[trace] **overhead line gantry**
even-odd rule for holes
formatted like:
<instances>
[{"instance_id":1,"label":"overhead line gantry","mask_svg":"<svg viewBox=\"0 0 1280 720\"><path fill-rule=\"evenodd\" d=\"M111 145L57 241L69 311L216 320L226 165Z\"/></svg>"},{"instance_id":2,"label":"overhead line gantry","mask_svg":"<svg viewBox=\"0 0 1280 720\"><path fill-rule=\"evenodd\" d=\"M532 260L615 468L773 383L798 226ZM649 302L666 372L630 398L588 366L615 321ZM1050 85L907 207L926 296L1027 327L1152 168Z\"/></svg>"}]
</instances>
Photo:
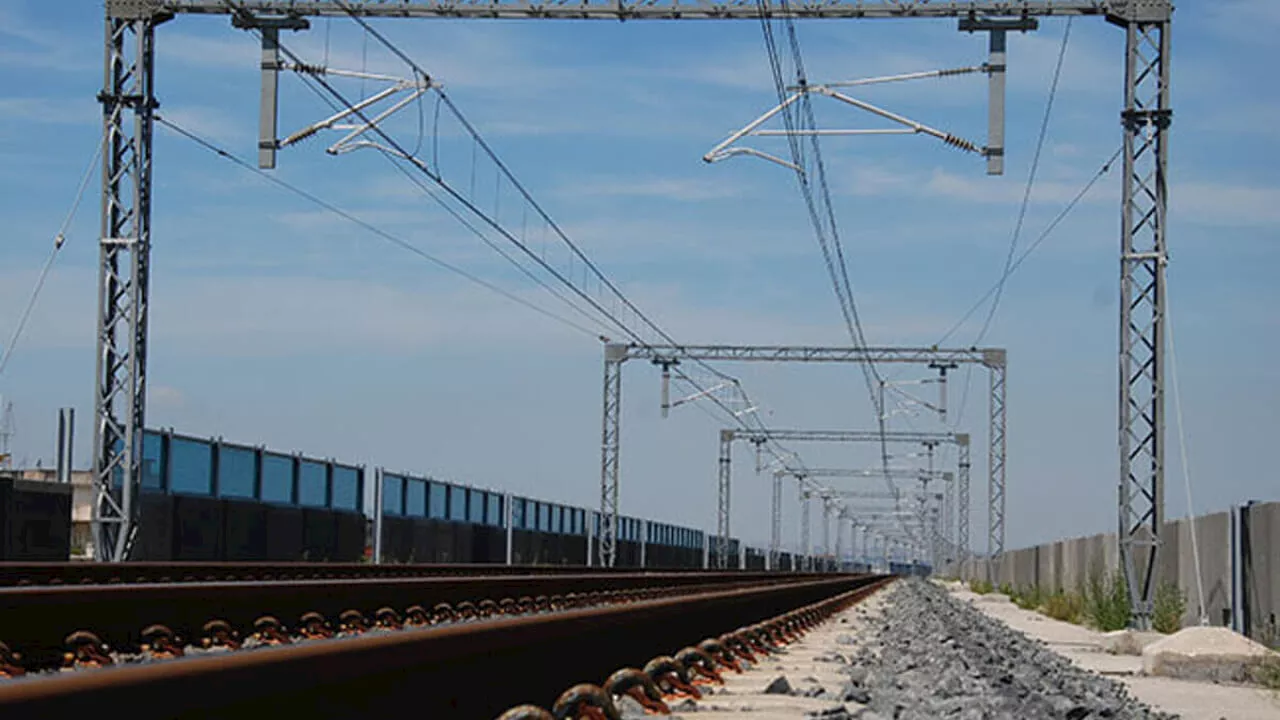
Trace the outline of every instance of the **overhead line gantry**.
<instances>
[{"instance_id":1,"label":"overhead line gantry","mask_svg":"<svg viewBox=\"0 0 1280 720\"><path fill-rule=\"evenodd\" d=\"M151 231L152 141L157 103L155 88L155 28L181 14L236 15L241 26L263 30L263 106L274 108L278 29L304 29L308 17L339 17L444 19L759 20L759 6L746 2L586 0L570 4L507 0L106 0L103 103L103 170L95 379L94 478L97 494L93 517L99 560L128 560L137 531L146 389ZM1125 33L1121 121L1123 140L1120 258L1119 448L1120 452L1118 519L1121 561L1137 627L1149 626L1157 578L1164 511L1164 360L1168 131L1173 117L1170 102L1170 32L1173 9L1171 0L835 0L795 3L770 9L771 16L801 19L955 19L960 31L989 31L993 57L1004 57L1003 34L1039 17L1087 16L1104 19ZM616 446L612 462L607 457L601 511L612 519L617 513L617 476L607 477L616 460ZM613 560L616 528L606 520L600 549L602 559ZM992 64L992 109L1002 100L1004 63ZM276 137L260 138L260 162L271 160ZM988 119L991 130L1003 121L1003 104ZM264 137L275 130L264 116L261 126ZM991 173L994 155L986 152Z\"/></svg>"}]
</instances>

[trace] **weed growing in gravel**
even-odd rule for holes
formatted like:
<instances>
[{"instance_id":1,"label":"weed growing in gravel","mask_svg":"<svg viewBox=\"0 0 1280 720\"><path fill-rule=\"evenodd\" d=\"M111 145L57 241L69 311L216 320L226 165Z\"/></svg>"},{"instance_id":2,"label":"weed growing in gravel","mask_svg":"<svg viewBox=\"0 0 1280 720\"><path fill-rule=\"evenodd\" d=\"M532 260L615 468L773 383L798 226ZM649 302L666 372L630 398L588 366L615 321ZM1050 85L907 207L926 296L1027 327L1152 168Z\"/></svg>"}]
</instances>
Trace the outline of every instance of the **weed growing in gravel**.
<instances>
[{"instance_id":1,"label":"weed growing in gravel","mask_svg":"<svg viewBox=\"0 0 1280 720\"><path fill-rule=\"evenodd\" d=\"M984 580L972 579L969 583L969 587L970 591L980 595L984 595L993 592L994 588L990 581Z\"/></svg>"},{"instance_id":2,"label":"weed growing in gravel","mask_svg":"<svg viewBox=\"0 0 1280 720\"><path fill-rule=\"evenodd\" d=\"M1181 627L1181 621L1186 609L1186 596L1175 584L1166 582L1162 584L1157 588L1154 600L1152 623L1154 629L1161 633L1170 634L1178 631Z\"/></svg>"},{"instance_id":3,"label":"weed growing in gravel","mask_svg":"<svg viewBox=\"0 0 1280 720\"><path fill-rule=\"evenodd\" d=\"M1084 600L1079 594L1059 589L1046 598L1044 604L1044 613L1053 619L1078 624L1082 621L1084 612Z\"/></svg>"},{"instance_id":4,"label":"weed growing in gravel","mask_svg":"<svg viewBox=\"0 0 1280 720\"><path fill-rule=\"evenodd\" d=\"M1094 566L1087 583L1085 598L1085 616L1093 626L1104 632L1124 629L1128 625L1130 618L1130 605L1127 586L1119 570L1107 575L1100 566Z\"/></svg>"},{"instance_id":5,"label":"weed growing in gravel","mask_svg":"<svg viewBox=\"0 0 1280 720\"><path fill-rule=\"evenodd\" d=\"M1015 591L1012 585L1008 582L1004 582L999 586L998 590L1000 593L1010 597L1011 598L1015 595Z\"/></svg>"},{"instance_id":6,"label":"weed growing in gravel","mask_svg":"<svg viewBox=\"0 0 1280 720\"><path fill-rule=\"evenodd\" d=\"M1033 585L1024 588L1018 591L1011 596L1012 600L1018 607L1028 610L1037 610L1042 604L1043 599L1041 590L1037 586Z\"/></svg>"},{"instance_id":7,"label":"weed growing in gravel","mask_svg":"<svg viewBox=\"0 0 1280 720\"><path fill-rule=\"evenodd\" d=\"M1273 657L1266 660L1257 667L1254 671L1254 680L1259 684L1271 690L1280 691L1280 658Z\"/></svg>"}]
</instances>

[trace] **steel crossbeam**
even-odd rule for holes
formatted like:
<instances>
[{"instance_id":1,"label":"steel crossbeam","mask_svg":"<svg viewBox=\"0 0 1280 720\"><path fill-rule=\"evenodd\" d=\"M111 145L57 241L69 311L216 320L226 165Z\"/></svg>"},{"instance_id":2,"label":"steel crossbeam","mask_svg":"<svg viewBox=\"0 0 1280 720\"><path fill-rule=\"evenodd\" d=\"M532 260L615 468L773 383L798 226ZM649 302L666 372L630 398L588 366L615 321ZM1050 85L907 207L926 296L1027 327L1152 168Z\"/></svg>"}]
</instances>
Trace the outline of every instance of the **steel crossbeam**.
<instances>
[{"instance_id":1,"label":"steel crossbeam","mask_svg":"<svg viewBox=\"0 0 1280 720\"><path fill-rule=\"evenodd\" d=\"M642 360L666 368L684 361L712 361L830 363L891 363L920 365L939 370L945 379L945 370L964 364L986 367L991 378L989 386L990 433L988 491L988 557L997 557L1004 551L1005 525L1006 452L1005 431L1007 422L1006 393L1007 351L1002 348L876 347L755 345L656 345L605 343L606 356L619 365L628 360ZM962 452L966 462L961 471L960 491L962 512L967 512L969 474L967 442ZM787 436L785 431L776 431L784 434L770 438L777 440L815 440L849 441L840 437L806 437L813 433L821 434L829 431L801 431L802 437ZM720 522L727 523L727 477L720 478L722 504L718 516ZM957 544L965 555L968 551L968 517L963 520L963 539ZM915 442L939 441L938 434L922 433ZM878 431L866 431L865 441L880 440ZM833 431L839 436L850 431Z\"/></svg>"},{"instance_id":2,"label":"steel crossbeam","mask_svg":"<svg viewBox=\"0 0 1280 720\"><path fill-rule=\"evenodd\" d=\"M956 478L966 486L960 496L967 502L969 435L964 433L905 431L878 431L803 429L734 429L721 429L719 439L717 532L722 541L714 549L717 566L727 568L728 558L728 540L730 531L731 453L734 441L744 441L759 445L771 441L820 442L878 442L883 438L886 443L920 443L927 447L945 443L957 445L960 460L959 471L955 476L948 472L935 473L932 469L889 469L888 477L941 478L949 484ZM804 467L785 467L774 473L770 556L776 556L780 551L781 527L780 476L789 475L798 478L802 500L809 491L803 482L810 476ZM848 476L861 476L862 470L819 469L817 473L827 473L827 477ZM958 514L967 516L970 510L966 504L958 508ZM802 529L807 520L802 514ZM886 478L883 468L878 475ZM808 547L803 540L802 547Z\"/></svg>"},{"instance_id":3,"label":"steel crossbeam","mask_svg":"<svg viewBox=\"0 0 1280 720\"><path fill-rule=\"evenodd\" d=\"M349 11L363 17L402 18L544 19L665 20L755 20L760 14L754 3L695 0L657 0L642 2L625 2L614 0L581 0L571 3L524 0L332 0L148 0L116 0L149 5L176 13L203 14L227 14L229 4L253 13L324 17L347 17ZM983 18L1016 18L1028 16L1104 15L1125 12L1129 5L1141 5L1145 0L981 0L977 1L916 0L838 0L823 2L792 2L788 9L773 7L770 14L777 18L816 19Z\"/></svg>"}]
</instances>

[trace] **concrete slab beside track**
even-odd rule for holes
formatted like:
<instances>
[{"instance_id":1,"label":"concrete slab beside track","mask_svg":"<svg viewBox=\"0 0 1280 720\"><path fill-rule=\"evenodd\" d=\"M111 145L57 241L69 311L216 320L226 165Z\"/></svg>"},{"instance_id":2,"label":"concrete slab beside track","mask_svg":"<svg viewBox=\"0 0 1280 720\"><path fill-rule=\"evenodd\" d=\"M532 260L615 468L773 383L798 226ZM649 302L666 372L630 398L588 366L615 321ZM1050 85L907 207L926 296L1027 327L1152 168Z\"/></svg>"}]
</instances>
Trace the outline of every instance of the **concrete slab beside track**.
<instances>
[{"instance_id":1,"label":"concrete slab beside track","mask_svg":"<svg viewBox=\"0 0 1280 720\"><path fill-rule=\"evenodd\" d=\"M1103 633L1047 617L1039 613L1019 608L1005 596L998 593L978 595L955 583L947 583L948 591L958 600L971 603L985 614L1028 636L1046 643L1051 649L1083 669L1110 676L1124 684L1135 697L1155 708L1181 716L1185 720L1277 720L1280 716L1280 693L1255 687L1142 676L1142 657L1137 655L1113 655L1105 651Z\"/></svg>"}]
</instances>

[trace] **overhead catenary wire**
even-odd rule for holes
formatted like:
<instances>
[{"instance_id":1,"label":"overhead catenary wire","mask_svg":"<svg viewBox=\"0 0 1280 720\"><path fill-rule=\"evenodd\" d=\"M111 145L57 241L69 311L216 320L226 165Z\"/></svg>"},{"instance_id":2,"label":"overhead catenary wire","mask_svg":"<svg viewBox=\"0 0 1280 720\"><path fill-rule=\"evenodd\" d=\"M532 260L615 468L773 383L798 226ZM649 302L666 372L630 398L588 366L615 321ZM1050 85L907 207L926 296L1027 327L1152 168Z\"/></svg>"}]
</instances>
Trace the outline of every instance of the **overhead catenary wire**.
<instances>
[{"instance_id":1,"label":"overhead catenary wire","mask_svg":"<svg viewBox=\"0 0 1280 720\"><path fill-rule=\"evenodd\" d=\"M455 265L428 253L417 246L368 222L309 192L262 170L250 163L191 131L157 114L154 121L217 155L320 207L325 210L350 222L381 238L473 283L590 337L598 337L598 331L586 327L517 296Z\"/></svg>"},{"instance_id":2,"label":"overhead catenary wire","mask_svg":"<svg viewBox=\"0 0 1280 720\"><path fill-rule=\"evenodd\" d=\"M981 344L989 331L1001 301L1028 210L1049 125L1070 38L1072 18L1068 16L1056 61L1032 159L1001 275L995 286L994 296L978 335L971 345L976 346ZM956 416L957 426L964 417L972 378L972 366L967 369L961 399Z\"/></svg>"},{"instance_id":3,"label":"overhead catenary wire","mask_svg":"<svg viewBox=\"0 0 1280 720\"><path fill-rule=\"evenodd\" d=\"M806 161L806 148L797 132L796 111L788 100L790 86L784 79L772 24L773 15L769 0L757 0L763 37L783 120L796 177L817 240L850 337L856 347L867 347L867 342L850 281L843 246L831 201L818 135L812 132L807 134L812 163ZM796 78L795 86L799 88L799 105L806 131L816 130L816 122L809 96L801 49L794 25L787 12L782 19L786 31ZM888 471L887 421L876 387L883 379L873 362L860 364L869 397L875 412L880 441L880 451L885 483L891 489L895 487ZM810 181L810 172L817 178L818 192L816 197ZM789 9L788 0L780 0L783 10Z\"/></svg>"},{"instance_id":4,"label":"overhead catenary wire","mask_svg":"<svg viewBox=\"0 0 1280 720\"><path fill-rule=\"evenodd\" d=\"M103 143L99 142L92 157L85 170L79 183L72 204L54 236L54 244L37 278L36 282L11 336L0 357L0 376L4 373L12 357L18 342L28 322L48 276L58 255L66 240L66 235L82 201L85 191L102 155Z\"/></svg>"},{"instance_id":5,"label":"overhead catenary wire","mask_svg":"<svg viewBox=\"0 0 1280 720\"><path fill-rule=\"evenodd\" d=\"M1050 222L1034 242L1024 250L1010 267L1008 272L1004 277L1004 281L1015 272L1035 250L1049 238L1053 232L1079 204L1102 177L1109 173L1115 162L1123 151L1122 146L1112 154L1085 184ZM968 319L997 291L1000 281L990 287L964 314L934 345L940 345L944 343L961 328ZM958 426L962 419L970 384L966 381L959 410L954 421L949 423L953 428ZM972 371L972 365L966 369ZM971 371L965 377L970 377Z\"/></svg>"},{"instance_id":6,"label":"overhead catenary wire","mask_svg":"<svg viewBox=\"0 0 1280 720\"><path fill-rule=\"evenodd\" d=\"M630 327L621 321L564 274L554 268L467 197L409 153L393 138L373 122L322 77L312 73L308 78L361 119L402 159L407 161L430 178L457 202L514 245L526 255L639 344L649 347L653 346ZM472 136L476 147L481 148L528 204L584 265L584 274L588 269L601 287L607 287L623 306L669 344L682 348L678 342L644 313L613 284L532 197L444 92L437 86L432 88L454 116ZM430 75L343 3L339 2L352 18L364 28L366 35L374 38L413 69L420 77L429 79ZM695 363L720 379L730 380L748 405L752 404L738 380L701 360ZM750 429L749 425L715 396L709 397L743 428ZM677 367L672 372L701 391L701 385ZM303 65L295 53L281 43L280 50L295 63Z\"/></svg>"},{"instance_id":7,"label":"overhead catenary wire","mask_svg":"<svg viewBox=\"0 0 1280 720\"><path fill-rule=\"evenodd\" d=\"M1036 178L1062 70L1069 41L1073 18L1068 17L1056 62L1032 160L1004 265L989 311L973 345L979 345L988 332L1001 300L1024 224Z\"/></svg>"},{"instance_id":8,"label":"overhead catenary wire","mask_svg":"<svg viewBox=\"0 0 1280 720\"><path fill-rule=\"evenodd\" d=\"M1010 266L1004 280L1016 272L1034 251L1043 244L1092 189L1101 178L1109 173L1115 162L1123 151L1122 145L1108 158L1071 199L1047 225L1037 237L1016 259ZM997 292L1000 282L998 281L980 296L968 309L934 344L940 346L953 336L983 304Z\"/></svg>"}]
</instances>

